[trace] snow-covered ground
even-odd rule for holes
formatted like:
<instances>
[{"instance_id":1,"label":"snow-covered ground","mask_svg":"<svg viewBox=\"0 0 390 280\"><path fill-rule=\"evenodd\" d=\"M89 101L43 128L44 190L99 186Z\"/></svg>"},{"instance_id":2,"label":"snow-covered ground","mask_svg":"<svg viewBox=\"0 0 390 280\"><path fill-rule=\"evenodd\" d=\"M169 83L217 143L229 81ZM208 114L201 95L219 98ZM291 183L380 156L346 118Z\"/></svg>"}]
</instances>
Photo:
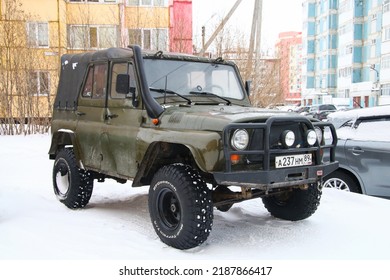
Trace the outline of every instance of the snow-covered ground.
<instances>
[{"instance_id":1,"label":"snow-covered ground","mask_svg":"<svg viewBox=\"0 0 390 280\"><path fill-rule=\"evenodd\" d=\"M258 199L236 204L227 214L215 210L213 229L206 243L197 248L185 251L173 249L160 242L151 225L147 205L147 196L148 188L132 188L130 183L122 185L110 180L102 184L96 182L92 199L86 209L73 211L58 202L52 190L51 175L53 162L47 158L51 138L47 135L36 135L32 136L0 136L0 260L132 260L136 261L165 260L226 260L360 260L389 261L390 257L390 224L389 220L390 200L383 199L326 189L323 194L320 207L312 217L303 221L295 222L284 221L271 217Z\"/></svg>"}]
</instances>

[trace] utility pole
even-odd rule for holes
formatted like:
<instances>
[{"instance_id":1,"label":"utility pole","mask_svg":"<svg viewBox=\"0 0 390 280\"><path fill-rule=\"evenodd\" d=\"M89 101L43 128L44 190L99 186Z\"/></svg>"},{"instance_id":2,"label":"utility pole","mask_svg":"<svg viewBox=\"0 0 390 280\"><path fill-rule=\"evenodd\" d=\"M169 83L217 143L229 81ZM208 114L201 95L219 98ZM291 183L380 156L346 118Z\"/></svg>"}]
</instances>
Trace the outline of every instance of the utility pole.
<instances>
[{"instance_id":1,"label":"utility pole","mask_svg":"<svg viewBox=\"0 0 390 280\"><path fill-rule=\"evenodd\" d=\"M262 17L262 12L263 0L255 0L253 16L252 21L252 25L250 37L250 42L248 54L248 58L246 68L246 79L249 79L251 75L253 68L253 57L255 53L255 59L259 58L260 57L261 49L260 47L261 43L261 39Z\"/></svg>"},{"instance_id":2,"label":"utility pole","mask_svg":"<svg viewBox=\"0 0 390 280\"><path fill-rule=\"evenodd\" d=\"M201 48L200 54L203 55L215 39L219 33L223 28L232 15L235 11L242 1L243 0L237 0L227 15L223 18L221 23L219 25L206 43L203 43L204 39L204 37L202 37L202 50ZM202 27L202 36L203 36L204 29Z\"/></svg>"}]
</instances>

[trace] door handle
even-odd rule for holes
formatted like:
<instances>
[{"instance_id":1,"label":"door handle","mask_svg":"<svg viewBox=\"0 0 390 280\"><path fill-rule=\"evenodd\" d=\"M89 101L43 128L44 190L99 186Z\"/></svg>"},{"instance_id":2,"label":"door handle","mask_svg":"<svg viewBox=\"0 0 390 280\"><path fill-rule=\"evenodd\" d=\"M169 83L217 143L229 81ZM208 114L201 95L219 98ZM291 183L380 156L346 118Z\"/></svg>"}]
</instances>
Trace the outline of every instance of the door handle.
<instances>
[{"instance_id":1,"label":"door handle","mask_svg":"<svg viewBox=\"0 0 390 280\"><path fill-rule=\"evenodd\" d=\"M106 119L111 119L119 117L119 115L115 114L106 114Z\"/></svg>"},{"instance_id":2,"label":"door handle","mask_svg":"<svg viewBox=\"0 0 390 280\"><path fill-rule=\"evenodd\" d=\"M364 153L364 149L363 151L360 147L354 147L351 149L349 150L353 153L351 154L358 155L362 154Z\"/></svg>"},{"instance_id":3,"label":"door handle","mask_svg":"<svg viewBox=\"0 0 390 280\"><path fill-rule=\"evenodd\" d=\"M87 114L86 113L78 111L76 111L76 115L78 116L82 116Z\"/></svg>"}]
</instances>

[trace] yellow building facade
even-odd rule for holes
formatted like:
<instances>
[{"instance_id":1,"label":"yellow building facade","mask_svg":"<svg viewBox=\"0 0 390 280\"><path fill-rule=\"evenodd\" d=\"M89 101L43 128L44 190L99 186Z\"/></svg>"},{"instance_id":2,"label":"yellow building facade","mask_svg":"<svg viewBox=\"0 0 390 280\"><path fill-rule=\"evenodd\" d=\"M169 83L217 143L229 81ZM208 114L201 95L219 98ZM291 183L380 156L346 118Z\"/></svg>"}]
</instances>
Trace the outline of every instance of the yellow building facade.
<instances>
[{"instance_id":1,"label":"yellow building facade","mask_svg":"<svg viewBox=\"0 0 390 280\"><path fill-rule=\"evenodd\" d=\"M51 117L52 104L56 91L61 55L66 53L96 50L112 47L125 47L130 44L139 44L143 49L160 50L169 50L170 1L166 0L0 0L0 120L4 123L8 121L17 119L28 122L30 117L42 119Z\"/></svg>"}]
</instances>

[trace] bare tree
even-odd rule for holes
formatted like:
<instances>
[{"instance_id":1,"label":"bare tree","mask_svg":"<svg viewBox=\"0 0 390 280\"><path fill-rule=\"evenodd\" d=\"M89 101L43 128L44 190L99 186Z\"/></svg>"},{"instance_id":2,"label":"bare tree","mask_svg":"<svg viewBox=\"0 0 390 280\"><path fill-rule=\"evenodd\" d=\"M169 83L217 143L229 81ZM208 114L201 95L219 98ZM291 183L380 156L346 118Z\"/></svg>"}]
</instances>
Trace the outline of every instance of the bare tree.
<instances>
[{"instance_id":1,"label":"bare tree","mask_svg":"<svg viewBox=\"0 0 390 280\"><path fill-rule=\"evenodd\" d=\"M247 69L247 63L249 56L247 43L248 39L242 31L229 27L225 27L217 36L214 43L215 52L215 56L234 61L237 65L240 71L244 81L251 81L251 93L250 98L253 105L259 107L266 107L272 104L283 102L282 90L280 80L280 60L273 58L264 58L259 54L256 55L251 69Z\"/></svg>"},{"instance_id":2,"label":"bare tree","mask_svg":"<svg viewBox=\"0 0 390 280\"><path fill-rule=\"evenodd\" d=\"M251 100L254 106L261 107L267 107L273 104L279 103L283 102L283 97L280 82L280 59L274 59L264 58L262 59L256 59L254 66L254 70L252 74L252 89L253 93L251 96Z\"/></svg>"},{"instance_id":3,"label":"bare tree","mask_svg":"<svg viewBox=\"0 0 390 280\"><path fill-rule=\"evenodd\" d=\"M22 57L26 47L23 39L26 35L24 25L25 14L21 9L21 3L18 1L13 1L7 0L2 3L2 13L3 13L0 25L0 34L3 34L0 38L0 56L2 59L0 67L0 111L2 115L2 133L11 135L19 133L17 123L23 122L23 112L20 111L20 103L16 96L25 93L26 87L26 83L21 83L23 74L18 70L22 70L25 74L25 67L20 58Z\"/></svg>"},{"instance_id":4,"label":"bare tree","mask_svg":"<svg viewBox=\"0 0 390 280\"><path fill-rule=\"evenodd\" d=\"M29 28L33 28L34 25L27 25L31 16L23 11L21 0L3 0L2 5L2 17L0 21L0 55L1 59L0 70L0 117L1 121L0 134L6 134L11 135L33 133L45 131L48 129L49 119L51 112L51 98L49 90L49 78L39 69L49 69L48 65L44 65L44 56L43 52L32 52L30 48L30 39L27 32ZM42 97L41 93L45 93Z\"/></svg>"}]
</instances>

